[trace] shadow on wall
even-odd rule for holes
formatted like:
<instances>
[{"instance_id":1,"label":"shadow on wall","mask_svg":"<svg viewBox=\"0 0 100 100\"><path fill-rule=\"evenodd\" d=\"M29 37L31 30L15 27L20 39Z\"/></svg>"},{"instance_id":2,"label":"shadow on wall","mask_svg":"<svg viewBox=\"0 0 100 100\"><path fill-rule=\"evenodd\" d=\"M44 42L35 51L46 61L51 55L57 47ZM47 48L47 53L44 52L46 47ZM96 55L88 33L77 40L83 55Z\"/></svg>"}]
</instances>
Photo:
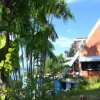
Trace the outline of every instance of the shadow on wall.
<instances>
[{"instance_id":1,"label":"shadow on wall","mask_svg":"<svg viewBox=\"0 0 100 100\"><path fill-rule=\"evenodd\" d=\"M85 46L82 52L82 55L87 56L99 56L100 54L100 42L98 42L94 44L90 47L89 46Z\"/></svg>"}]
</instances>

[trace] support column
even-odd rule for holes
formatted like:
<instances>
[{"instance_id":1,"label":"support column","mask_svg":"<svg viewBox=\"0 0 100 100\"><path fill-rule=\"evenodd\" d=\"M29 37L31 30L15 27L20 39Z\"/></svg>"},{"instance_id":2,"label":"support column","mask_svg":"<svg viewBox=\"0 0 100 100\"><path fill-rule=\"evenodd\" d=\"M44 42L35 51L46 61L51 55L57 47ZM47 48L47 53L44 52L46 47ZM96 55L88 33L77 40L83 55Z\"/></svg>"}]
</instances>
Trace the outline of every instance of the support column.
<instances>
[{"instance_id":1,"label":"support column","mask_svg":"<svg viewBox=\"0 0 100 100\"><path fill-rule=\"evenodd\" d=\"M79 75L82 75L82 66L80 61L79 64Z\"/></svg>"}]
</instances>

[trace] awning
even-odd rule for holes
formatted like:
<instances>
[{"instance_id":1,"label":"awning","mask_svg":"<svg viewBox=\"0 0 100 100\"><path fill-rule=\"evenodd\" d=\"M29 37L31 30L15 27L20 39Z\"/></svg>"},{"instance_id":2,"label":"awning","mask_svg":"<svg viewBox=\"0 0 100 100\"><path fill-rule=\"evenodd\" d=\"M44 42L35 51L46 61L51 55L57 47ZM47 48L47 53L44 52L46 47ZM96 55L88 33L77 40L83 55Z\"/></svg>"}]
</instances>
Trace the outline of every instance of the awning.
<instances>
[{"instance_id":1,"label":"awning","mask_svg":"<svg viewBox=\"0 0 100 100\"><path fill-rule=\"evenodd\" d=\"M78 58L79 60L79 62L87 62L96 61L100 61L100 56L83 56Z\"/></svg>"}]
</instances>

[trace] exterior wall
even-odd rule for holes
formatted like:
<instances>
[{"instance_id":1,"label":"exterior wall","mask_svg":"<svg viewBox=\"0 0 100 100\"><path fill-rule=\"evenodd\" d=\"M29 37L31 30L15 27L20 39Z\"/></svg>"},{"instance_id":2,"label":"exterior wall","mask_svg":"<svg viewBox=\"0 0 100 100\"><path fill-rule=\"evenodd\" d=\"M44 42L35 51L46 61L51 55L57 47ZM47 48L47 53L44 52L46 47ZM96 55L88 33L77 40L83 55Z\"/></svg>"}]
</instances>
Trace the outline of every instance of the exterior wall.
<instances>
[{"instance_id":1,"label":"exterior wall","mask_svg":"<svg viewBox=\"0 0 100 100\"><path fill-rule=\"evenodd\" d=\"M100 56L100 19L98 23L97 21L97 23L91 32L91 33L85 43L86 43L84 48L81 50L80 51L80 56ZM82 70L80 74L82 75L80 76L84 76L88 78L96 77L100 78L100 69L99 71L95 70L97 71L91 70L87 70L86 68L86 71L84 71ZM74 46L75 52L78 50L79 50L81 43L81 41L75 40L74 42ZM75 64L74 65L74 70L71 71L74 72L75 72L75 68L78 66Z\"/></svg>"},{"instance_id":2,"label":"exterior wall","mask_svg":"<svg viewBox=\"0 0 100 100\"><path fill-rule=\"evenodd\" d=\"M81 76L83 76L87 78L91 78L95 77L100 78L100 71L91 71L87 70L89 71L83 71L81 72Z\"/></svg>"},{"instance_id":3,"label":"exterior wall","mask_svg":"<svg viewBox=\"0 0 100 100\"><path fill-rule=\"evenodd\" d=\"M88 39L86 41L86 45L82 51L81 50L80 56L100 56L100 22L96 27L94 31L91 32L93 32L91 36L90 34L90 38L89 36ZM88 78L96 77L100 78L100 71L86 70L88 71L83 71L81 72L81 76L84 76Z\"/></svg>"},{"instance_id":4,"label":"exterior wall","mask_svg":"<svg viewBox=\"0 0 100 100\"><path fill-rule=\"evenodd\" d=\"M83 76L90 79L90 78L94 78L95 77L100 78L100 71L95 71L87 70L85 71L81 71L80 76ZM73 75L72 76L76 74L76 71L74 70L70 70L70 71L69 75Z\"/></svg>"},{"instance_id":5,"label":"exterior wall","mask_svg":"<svg viewBox=\"0 0 100 100\"><path fill-rule=\"evenodd\" d=\"M87 42L85 47L81 52L81 56L100 56L100 23L90 38L88 42L86 41ZM88 36L88 38L89 38L89 37Z\"/></svg>"}]
</instances>

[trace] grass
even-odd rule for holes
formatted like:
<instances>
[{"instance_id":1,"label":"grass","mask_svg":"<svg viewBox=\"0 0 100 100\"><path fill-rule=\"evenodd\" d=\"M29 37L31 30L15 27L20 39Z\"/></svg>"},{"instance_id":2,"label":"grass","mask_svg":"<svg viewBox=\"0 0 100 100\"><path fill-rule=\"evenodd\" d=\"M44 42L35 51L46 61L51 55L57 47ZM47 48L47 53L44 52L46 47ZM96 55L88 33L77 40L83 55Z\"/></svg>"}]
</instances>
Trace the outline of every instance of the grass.
<instances>
[{"instance_id":1,"label":"grass","mask_svg":"<svg viewBox=\"0 0 100 100\"><path fill-rule=\"evenodd\" d=\"M99 98L100 100L100 89L92 89L94 90L89 90L81 92L77 94L71 95L67 95L66 100L79 100L80 95L85 95L87 98L87 100L97 100Z\"/></svg>"},{"instance_id":2,"label":"grass","mask_svg":"<svg viewBox=\"0 0 100 100\"><path fill-rule=\"evenodd\" d=\"M100 83L92 83L94 84L90 84L84 89L86 90L80 90L77 92L70 93L70 94L66 93L64 94L65 93L60 93L56 95L55 100L79 100L80 95L85 95L87 98L87 100L100 100Z\"/></svg>"}]
</instances>

